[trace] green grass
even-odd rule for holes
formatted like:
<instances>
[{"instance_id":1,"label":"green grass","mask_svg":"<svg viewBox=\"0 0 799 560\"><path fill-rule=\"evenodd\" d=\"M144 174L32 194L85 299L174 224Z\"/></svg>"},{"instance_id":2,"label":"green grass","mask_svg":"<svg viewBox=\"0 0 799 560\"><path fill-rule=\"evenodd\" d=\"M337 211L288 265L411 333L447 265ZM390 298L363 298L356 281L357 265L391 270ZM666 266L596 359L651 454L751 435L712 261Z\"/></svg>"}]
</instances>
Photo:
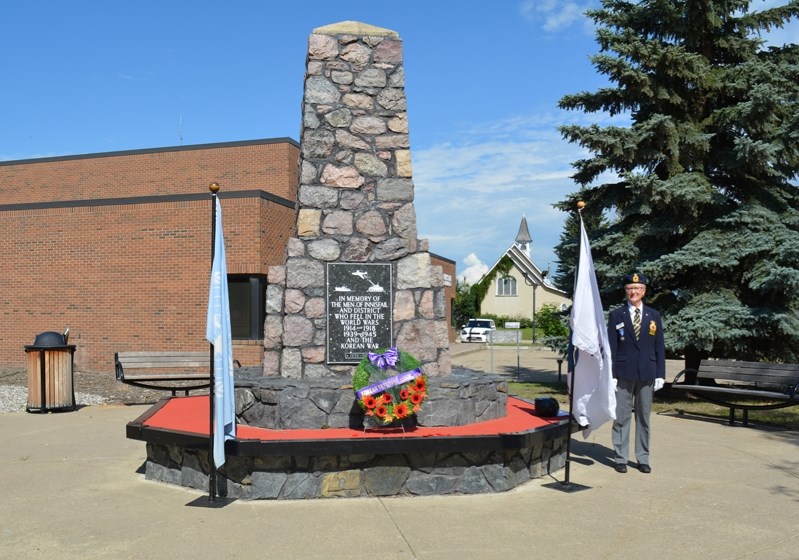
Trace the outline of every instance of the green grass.
<instances>
[{"instance_id":1,"label":"green grass","mask_svg":"<svg viewBox=\"0 0 799 560\"><path fill-rule=\"evenodd\" d=\"M702 400L683 397L675 397L664 393L655 395L653 406L653 413L671 412L725 420L729 419L729 408L711 403ZM539 397L552 397L559 401L562 410L568 410L568 390L565 382L539 383L509 382L509 394L529 400ZM799 430L799 405L780 409L768 410L749 410L749 423L781 427L792 430ZM740 421L742 417L742 411L736 411L736 421Z\"/></svg>"}]
</instances>

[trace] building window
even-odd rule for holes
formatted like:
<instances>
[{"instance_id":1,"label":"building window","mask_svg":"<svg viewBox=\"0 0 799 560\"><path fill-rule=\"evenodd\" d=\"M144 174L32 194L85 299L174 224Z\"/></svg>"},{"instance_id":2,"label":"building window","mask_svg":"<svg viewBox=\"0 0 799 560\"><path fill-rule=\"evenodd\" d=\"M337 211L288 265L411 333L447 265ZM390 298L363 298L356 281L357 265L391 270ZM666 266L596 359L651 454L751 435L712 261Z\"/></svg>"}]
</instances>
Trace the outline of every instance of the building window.
<instances>
[{"instance_id":1,"label":"building window","mask_svg":"<svg viewBox=\"0 0 799 560\"><path fill-rule=\"evenodd\" d=\"M258 340L263 338L263 327L265 319L265 294L266 278L259 276L228 275L228 285L231 321L231 334L233 339Z\"/></svg>"},{"instance_id":2,"label":"building window","mask_svg":"<svg viewBox=\"0 0 799 560\"><path fill-rule=\"evenodd\" d=\"M499 279L497 283L497 296L517 296L516 278L510 276L506 276Z\"/></svg>"}]
</instances>

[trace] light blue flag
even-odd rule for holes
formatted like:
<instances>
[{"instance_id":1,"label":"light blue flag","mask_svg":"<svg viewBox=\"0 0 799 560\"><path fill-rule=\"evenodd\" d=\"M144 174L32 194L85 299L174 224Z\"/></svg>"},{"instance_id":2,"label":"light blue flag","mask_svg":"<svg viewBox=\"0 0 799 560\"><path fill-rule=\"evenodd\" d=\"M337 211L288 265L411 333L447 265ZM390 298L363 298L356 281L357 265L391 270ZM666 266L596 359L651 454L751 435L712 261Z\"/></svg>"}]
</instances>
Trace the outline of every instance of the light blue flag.
<instances>
[{"instance_id":1,"label":"light blue flag","mask_svg":"<svg viewBox=\"0 0 799 560\"><path fill-rule=\"evenodd\" d=\"M234 439L236 434L235 399L234 392L232 343L226 262L222 222L221 206L217 197L216 210L214 248L214 256L211 273L207 319L206 338L214 347L214 424L213 457L216 468L221 467L225 462L224 442L228 439Z\"/></svg>"},{"instance_id":2,"label":"light blue flag","mask_svg":"<svg viewBox=\"0 0 799 560\"><path fill-rule=\"evenodd\" d=\"M573 407L575 419L584 427L583 436L587 438L589 434L607 421L615 419L616 400L612 376L612 361L606 325L594 269L590 245L583 221L580 215L581 236L579 257L570 325L572 332L571 343L577 353L574 369Z\"/></svg>"}]
</instances>

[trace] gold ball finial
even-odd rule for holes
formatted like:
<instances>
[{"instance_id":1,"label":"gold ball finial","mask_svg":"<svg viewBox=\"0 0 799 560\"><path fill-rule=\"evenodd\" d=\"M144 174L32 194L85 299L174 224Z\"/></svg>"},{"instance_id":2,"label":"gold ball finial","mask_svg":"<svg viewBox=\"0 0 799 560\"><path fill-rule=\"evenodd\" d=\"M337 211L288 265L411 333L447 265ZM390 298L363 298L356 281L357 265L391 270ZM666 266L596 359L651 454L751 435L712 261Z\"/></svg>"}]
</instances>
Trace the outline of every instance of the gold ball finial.
<instances>
[{"instance_id":1,"label":"gold ball finial","mask_svg":"<svg viewBox=\"0 0 799 560\"><path fill-rule=\"evenodd\" d=\"M583 200L577 202L577 207L580 211L581 210L586 206L586 204Z\"/></svg>"},{"instance_id":2,"label":"gold ball finial","mask_svg":"<svg viewBox=\"0 0 799 560\"><path fill-rule=\"evenodd\" d=\"M220 189L220 185L216 182L214 182L209 185L209 189L212 193L216 194Z\"/></svg>"}]
</instances>

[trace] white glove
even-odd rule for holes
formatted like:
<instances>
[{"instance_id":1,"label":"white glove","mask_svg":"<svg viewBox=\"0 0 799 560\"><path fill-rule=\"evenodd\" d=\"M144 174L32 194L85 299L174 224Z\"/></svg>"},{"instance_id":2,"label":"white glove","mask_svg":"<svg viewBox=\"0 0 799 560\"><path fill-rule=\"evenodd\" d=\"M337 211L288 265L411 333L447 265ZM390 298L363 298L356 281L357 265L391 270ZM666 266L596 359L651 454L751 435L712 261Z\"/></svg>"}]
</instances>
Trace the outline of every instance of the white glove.
<instances>
[{"instance_id":1,"label":"white glove","mask_svg":"<svg viewBox=\"0 0 799 560\"><path fill-rule=\"evenodd\" d=\"M617 378L612 378L613 386L615 391L617 389L618 383Z\"/></svg>"},{"instance_id":2,"label":"white glove","mask_svg":"<svg viewBox=\"0 0 799 560\"><path fill-rule=\"evenodd\" d=\"M654 392L658 391L663 388L665 379L661 378L656 378L654 381Z\"/></svg>"}]
</instances>

